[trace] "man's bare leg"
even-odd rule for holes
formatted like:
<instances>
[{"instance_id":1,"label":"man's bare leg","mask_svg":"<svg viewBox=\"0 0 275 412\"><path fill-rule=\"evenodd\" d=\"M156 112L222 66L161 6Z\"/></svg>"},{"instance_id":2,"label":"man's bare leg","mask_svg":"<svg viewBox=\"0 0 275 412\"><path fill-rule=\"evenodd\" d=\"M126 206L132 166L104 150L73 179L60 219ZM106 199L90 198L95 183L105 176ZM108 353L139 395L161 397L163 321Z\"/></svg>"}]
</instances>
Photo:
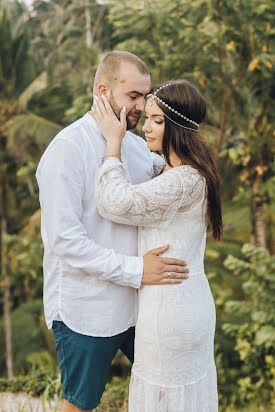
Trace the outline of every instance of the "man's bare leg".
<instances>
[{"instance_id":1,"label":"man's bare leg","mask_svg":"<svg viewBox=\"0 0 275 412\"><path fill-rule=\"evenodd\" d=\"M61 412L83 412L85 411L81 409L80 409L71 403L64 399L62 405ZM85 412L95 412L95 409L92 410L86 411Z\"/></svg>"}]
</instances>

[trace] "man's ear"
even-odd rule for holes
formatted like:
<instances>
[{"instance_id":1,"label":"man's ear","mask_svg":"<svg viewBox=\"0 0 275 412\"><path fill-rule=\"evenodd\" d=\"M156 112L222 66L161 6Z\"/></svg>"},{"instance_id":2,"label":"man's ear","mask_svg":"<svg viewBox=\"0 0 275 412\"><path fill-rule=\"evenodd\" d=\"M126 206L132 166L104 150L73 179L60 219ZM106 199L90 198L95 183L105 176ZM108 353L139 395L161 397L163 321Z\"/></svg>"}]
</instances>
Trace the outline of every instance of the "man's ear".
<instances>
[{"instance_id":1,"label":"man's ear","mask_svg":"<svg viewBox=\"0 0 275 412\"><path fill-rule=\"evenodd\" d=\"M98 94L99 98L102 94L105 94L105 96L109 88L108 87L106 84L100 83L98 86Z\"/></svg>"}]
</instances>

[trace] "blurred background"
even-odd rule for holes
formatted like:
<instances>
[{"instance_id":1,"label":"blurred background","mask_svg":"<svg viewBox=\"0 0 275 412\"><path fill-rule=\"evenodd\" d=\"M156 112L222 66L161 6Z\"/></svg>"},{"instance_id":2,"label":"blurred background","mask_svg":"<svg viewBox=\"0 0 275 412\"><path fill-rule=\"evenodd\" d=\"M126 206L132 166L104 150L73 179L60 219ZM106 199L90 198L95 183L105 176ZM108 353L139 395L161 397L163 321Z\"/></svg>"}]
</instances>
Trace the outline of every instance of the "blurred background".
<instances>
[{"instance_id":1,"label":"blurred background","mask_svg":"<svg viewBox=\"0 0 275 412\"><path fill-rule=\"evenodd\" d=\"M206 254L206 271L215 300L217 315L215 350L221 411L275 411L275 365L274 357L275 339L275 257L275 205L275 151L275 9L273 0L160 0L44 0L24 1L0 0L0 242L1 250L0 275L0 393L21 391L50 398L62 396L52 333L45 327L42 303L42 266L43 248L40 236L40 214L35 171L41 155L54 136L63 128L85 114L93 102L92 89L95 68L105 53L114 49L131 51L145 61L151 71L153 84L171 79L184 78L194 83L205 97L208 109L207 119L201 129L215 151L222 180L224 239L223 244L216 244L209 237ZM129 364L119 352L115 359L100 411L126 411ZM135 132L141 135L142 121Z\"/></svg>"}]
</instances>

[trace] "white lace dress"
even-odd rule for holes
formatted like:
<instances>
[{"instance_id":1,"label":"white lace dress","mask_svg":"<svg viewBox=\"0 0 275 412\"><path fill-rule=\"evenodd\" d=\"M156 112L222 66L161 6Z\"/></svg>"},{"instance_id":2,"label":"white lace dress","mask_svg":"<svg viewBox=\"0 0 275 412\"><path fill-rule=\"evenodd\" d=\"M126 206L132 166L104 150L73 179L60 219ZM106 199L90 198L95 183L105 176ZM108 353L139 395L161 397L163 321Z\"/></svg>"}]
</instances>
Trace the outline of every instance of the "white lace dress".
<instances>
[{"instance_id":1,"label":"white lace dress","mask_svg":"<svg viewBox=\"0 0 275 412\"><path fill-rule=\"evenodd\" d=\"M96 191L98 211L103 217L119 223L139 226L139 256L143 255L149 250L170 243L170 248L164 255L185 260L190 270L189 278L178 285L142 286L139 290L139 307L135 343L135 360L133 365L130 384L129 412L218 412L217 382L213 351L215 327L215 307L211 291L204 270L204 254L206 238L206 228L205 219L207 203L205 199L205 181L196 170L189 166L182 166L171 169L149 181L138 185L131 185L127 178L127 173L119 159L109 158L97 172Z\"/></svg>"}]
</instances>

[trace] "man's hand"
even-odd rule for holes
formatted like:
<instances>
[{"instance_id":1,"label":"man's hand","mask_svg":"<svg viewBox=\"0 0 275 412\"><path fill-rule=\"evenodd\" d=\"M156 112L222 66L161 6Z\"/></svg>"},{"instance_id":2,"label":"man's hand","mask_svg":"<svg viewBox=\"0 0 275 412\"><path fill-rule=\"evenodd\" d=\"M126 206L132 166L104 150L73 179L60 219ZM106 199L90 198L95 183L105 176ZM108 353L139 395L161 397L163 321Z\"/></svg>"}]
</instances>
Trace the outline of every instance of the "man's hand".
<instances>
[{"instance_id":1,"label":"man's hand","mask_svg":"<svg viewBox=\"0 0 275 412\"><path fill-rule=\"evenodd\" d=\"M183 280L188 278L187 274L189 271L186 266L186 262L175 258L162 257L158 256L163 253L169 249L169 245L148 251L143 257L144 263L144 269L142 281L142 284L149 285L177 284L180 284Z\"/></svg>"}]
</instances>

